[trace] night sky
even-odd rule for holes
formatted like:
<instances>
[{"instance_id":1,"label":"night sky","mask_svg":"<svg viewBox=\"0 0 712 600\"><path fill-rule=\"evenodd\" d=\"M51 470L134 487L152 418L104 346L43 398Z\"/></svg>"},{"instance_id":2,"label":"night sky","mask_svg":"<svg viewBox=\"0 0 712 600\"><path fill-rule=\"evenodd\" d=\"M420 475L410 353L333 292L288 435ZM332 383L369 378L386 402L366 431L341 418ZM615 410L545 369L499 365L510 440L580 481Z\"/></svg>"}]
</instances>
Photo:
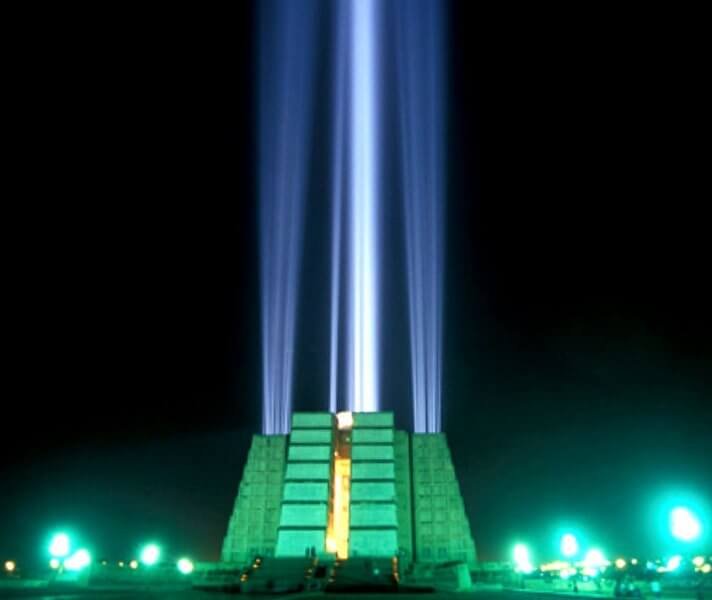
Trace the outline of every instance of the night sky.
<instances>
[{"instance_id":1,"label":"night sky","mask_svg":"<svg viewBox=\"0 0 712 600\"><path fill-rule=\"evenodd\" d=\"M575 526L610 553L666 552L654 515L662 499L676 493L712 508L712 308L709 203L710 116L699 19L668 14L476 13L452 3L447 63L448 191L443 419L481 558L505 558L514 540L529 541L536 557L554 554L557 530ZM4 70L3 367L0 436L0 558L43 559L45 535L61 526L79 532L99 556L129 557L146 538L160 539L172 551L217 559L252 434L259 431L261 382L255 162L255 10L247 1L235 13L7 13L4 20ZM321 167L328 159L329 113L321 102L313 149L297 342L295 401L299 409L323 409L328 402L328 184ZM396 205L385 205L390 230L384 252L383 399L402 428L410 424L409 358L401 229Z\"/></svg>"}]
</instances>

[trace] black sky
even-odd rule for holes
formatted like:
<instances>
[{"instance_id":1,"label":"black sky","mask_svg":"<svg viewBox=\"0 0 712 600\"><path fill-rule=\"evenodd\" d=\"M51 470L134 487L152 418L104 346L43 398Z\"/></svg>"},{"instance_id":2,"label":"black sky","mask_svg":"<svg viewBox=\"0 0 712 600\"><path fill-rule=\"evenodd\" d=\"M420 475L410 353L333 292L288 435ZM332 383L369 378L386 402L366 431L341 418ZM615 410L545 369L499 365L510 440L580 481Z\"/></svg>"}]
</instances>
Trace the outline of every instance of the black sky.
<instances>
[{"instance_id":1,"label":"black sky","mask_svg":"<svg viewBox=\"0 0 712 600\"><path fill-rule=\"evenodd\" d=\"M709 153L710 123L701 37L694 14L474 13L468 3L452 3L448 51L448 177L444 419L479 551L484 558L502 557L517 537L548 553L555 529L565 522L578 524L611 552L660 552L651 516L656 499L678 488L712 503L712 320L710 316ZM216 558L251 436L259 427L260 359L255 188L254 9L245 2L233 13L7 13L4 28L4 294L0 498L0 554L36 558L45 532L62 525L76 527L106 556L127 556L145 537L158 537L178 551ZM324 199L317 163L313 170L303 283L295 400L301 409L325 406L327 327L313 327L326 313ZM384 396L394 408L408 403L408 350L398 252L393 249L384 260L388 278ZM320 125L315 140L328 138Z\"/></svg>"}]
</instances>

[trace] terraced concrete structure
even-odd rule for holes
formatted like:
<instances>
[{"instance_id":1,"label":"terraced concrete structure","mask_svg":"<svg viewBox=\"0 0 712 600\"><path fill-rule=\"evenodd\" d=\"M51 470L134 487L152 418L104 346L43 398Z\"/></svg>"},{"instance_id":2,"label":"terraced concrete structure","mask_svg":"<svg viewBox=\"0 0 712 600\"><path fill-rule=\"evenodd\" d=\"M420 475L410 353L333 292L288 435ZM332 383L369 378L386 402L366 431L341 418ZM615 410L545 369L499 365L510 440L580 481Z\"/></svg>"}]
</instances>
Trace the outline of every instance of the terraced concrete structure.
<instances>
[{"instance_id":1,"label":"terraced concrete structure","mask_svg":"<svg viewBox=\"0 0 712 600\"><path fill-rule=\"evenodd\" d=\"M393 414L389 412L370 413L293 413L291 433L287 436L254 436L223 546L222 561L248 565L256 556L293 557L315 556L325 559L357 557L399 557L401 568L412 563L442 563L459 560L473 567L476 560L475 546L444 434L411 434L394 429Z\"/></svg>"}]
</instances>

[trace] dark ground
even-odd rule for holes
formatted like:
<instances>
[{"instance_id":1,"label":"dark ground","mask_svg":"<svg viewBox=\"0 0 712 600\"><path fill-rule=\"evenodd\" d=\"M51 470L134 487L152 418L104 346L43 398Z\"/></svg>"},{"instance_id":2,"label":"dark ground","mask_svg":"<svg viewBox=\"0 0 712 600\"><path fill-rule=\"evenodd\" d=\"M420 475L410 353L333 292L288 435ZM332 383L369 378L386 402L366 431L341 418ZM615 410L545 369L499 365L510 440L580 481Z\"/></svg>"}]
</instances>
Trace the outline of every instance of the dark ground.
<instances>
[{"instance_id":1,"label":"dark ground","mask_svg":"<svg viewBox=\"0 0 712 600\"><path fill-rule=\"evenodd\" d=\"M145 599L166 600L172 599L185 600L215 599L229 596L225 594L187 590L145 591L134 590L122 592L109 591L101 592L63 593L51 594L28 591L6 592L0 591L0 598L11 598L32 597L40 600L59 598L66 600L74 599L89 600L96 598L110 598L116 600L141 600ZM501 591L480 591L482 592L462 593L410 594L397 594L398 598L403 600L428 599L464 598L476 596L478 600L514 600L522 596L521 592ZM377 600L396 596L396 594L328 594L310 593L308 594L292 594L269 596L271 598L299 598L299 600L311 600L326 596L335 600L353 600L359 598L367 598L371 600ZM543 597L548 595L527 593L526 599L535 600L534 596Z\"/></svg>"},{"instance_id":2,"label":"dark ground","mask_svg":"<svg viewBox=\"0 0 712 600\"><path fill-rule=\"evenodd\" d=\"M65 600L74 599L90 600L92 598L111 598L116 600L143 599L162 599L198 600L210 598L214 599L229 596L217 593L194 591L190 590L180 591L171 590L163 592L154 591L100 592L87 592L67 595L59 594L46 594L39 596L25 592L11 593L4 595L0 590L0 597L6 598L23 597L30 597L42 599L61 598ZM337 594L331 596L340 600L348 600L367 597L372 600L389 597L389 595L367 594L357 595ZM481 600L488 600L495 597L499 600L503 600L515 594L509 594L494 592L476 593ZM440 598L455 596L455 594L427 594L426 597L435 600L436 596ZM324 594L304 594L297 596L302 600L316 598ZM407 599L414 598L423 598L424 594L404 595L398 594L399 598ZM271 598L283 598L287 597L296 598L296 594L288 594L283 596L275 596ZM463 594L457 594L456 597L463 597Z\"/></svg>"}]
</instances>

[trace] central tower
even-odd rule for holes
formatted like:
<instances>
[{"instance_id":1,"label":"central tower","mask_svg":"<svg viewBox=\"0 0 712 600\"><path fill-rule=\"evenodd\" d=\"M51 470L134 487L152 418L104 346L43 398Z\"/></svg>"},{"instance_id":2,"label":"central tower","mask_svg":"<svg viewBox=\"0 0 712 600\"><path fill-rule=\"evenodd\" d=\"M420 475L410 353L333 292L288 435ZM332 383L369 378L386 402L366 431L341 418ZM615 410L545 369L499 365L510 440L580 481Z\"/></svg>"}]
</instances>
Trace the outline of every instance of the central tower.
<instances>
[{"instance_id":1,"label":"central tower","mask_svg":"<svg viewBox=\"0 0 712 600\"><path fill-rule=\"evenodd\" d=\"M290 435L255 436L223 546L222 559L226 562L248 564L257 556L294 557L314 556L342 560L354 557L397 557L402 564L460 561L474 566L475 549L444 434L410 434L394 429L393 413L293 413Z\"/></svg>"}]
</instances>

